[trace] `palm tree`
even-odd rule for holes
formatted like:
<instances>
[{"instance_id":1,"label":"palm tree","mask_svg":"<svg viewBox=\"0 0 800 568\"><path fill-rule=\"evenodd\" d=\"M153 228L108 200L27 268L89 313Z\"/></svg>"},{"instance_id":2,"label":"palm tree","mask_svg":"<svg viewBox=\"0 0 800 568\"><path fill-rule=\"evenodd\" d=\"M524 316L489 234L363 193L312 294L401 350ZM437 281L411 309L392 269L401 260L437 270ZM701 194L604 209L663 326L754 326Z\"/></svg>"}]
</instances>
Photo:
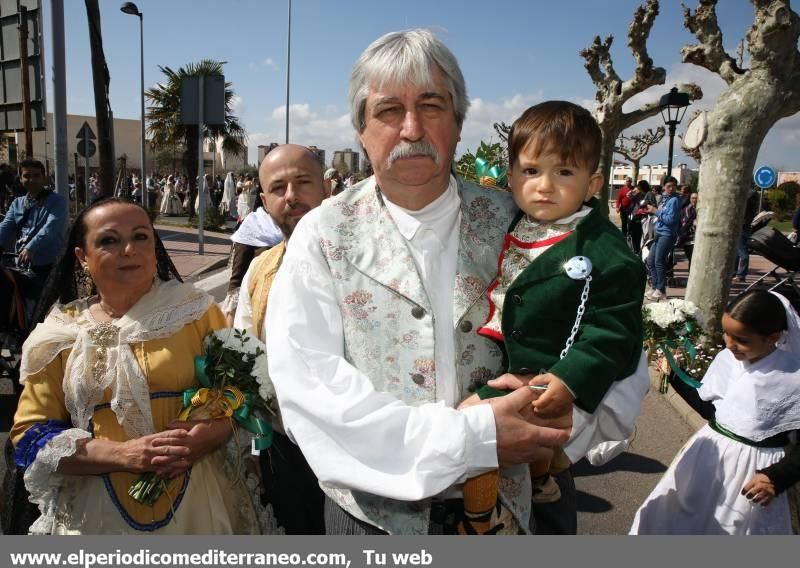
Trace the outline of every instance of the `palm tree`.
<instances>
[{"instance_id":1,"label":"palm tree","mask_svg":"<svg viewBox=\"0 0 800 568\"><path fill-rule=\"evenodd\" d=\"M198 134L198 126L181 124L181 86L184 78L192 76L223 76L223 62L206 59L180 68L176 71L168 67L158 66L167 80L144 92L149 104L147 108L147 131L151 138L154 149L178 145L182 145L187 149L182 159L190 181L190 214L194 214L194 200L197 188L194 182L194 175L198 168L198 144L207 138L217 141L221 140L221 150L233 154L240 155L245 151L246 132L239 120L231 111L234 94L231 82L225 82L225 123L220 126L204 126L201 138Z\"/></svg>"}]
</instances>

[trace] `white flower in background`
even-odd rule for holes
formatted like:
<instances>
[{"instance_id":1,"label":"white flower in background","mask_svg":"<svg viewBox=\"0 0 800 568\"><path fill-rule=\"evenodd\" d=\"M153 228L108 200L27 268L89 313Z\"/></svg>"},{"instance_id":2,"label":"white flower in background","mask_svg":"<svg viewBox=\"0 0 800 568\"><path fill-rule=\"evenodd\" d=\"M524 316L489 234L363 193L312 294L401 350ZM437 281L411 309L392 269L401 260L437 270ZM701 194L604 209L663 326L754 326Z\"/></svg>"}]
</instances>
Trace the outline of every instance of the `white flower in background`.
<instances>
[{"instance_id":1,"label":"white flower in background","mask_svg":"<svg viewBox=\"0 0 800 568\"><path fill-rule=\"evenodd\" d=\"M671 326L682 323L693 318L700 326L703 323L702 314L695 304L691 302L679 299L670 299L669 301L649 304L644 307L647 318L656 325L663 329L667 329Z\"/></svg>"},{"instance_id":2,"label":"white flower in background","mask_svg":"<svg viewBox=\"0 0 800 568\"><path fill-rule=\"evenodd\" d=\"M223 344L223 348L238 352L245 354L255 354L259 348L265 351L265 345L254 335L247 331L233 328L228 328L215 331L212 335L220 340ZM210 336L207 336L204 341L206 347L208 347Z\"/></svg>"},{"instance_id":3,"label":"white flower in background","mask_svg":"<svg viewBox=\"0 0 800 568\"><path fill-rule=\"evenodd\" d=\"M682 312L678 311L668 302L648 304L645 308L649 318L652 322L663 329L667 329L674 324L684 321L685 317Z\"/></svg>"}]
</instances>

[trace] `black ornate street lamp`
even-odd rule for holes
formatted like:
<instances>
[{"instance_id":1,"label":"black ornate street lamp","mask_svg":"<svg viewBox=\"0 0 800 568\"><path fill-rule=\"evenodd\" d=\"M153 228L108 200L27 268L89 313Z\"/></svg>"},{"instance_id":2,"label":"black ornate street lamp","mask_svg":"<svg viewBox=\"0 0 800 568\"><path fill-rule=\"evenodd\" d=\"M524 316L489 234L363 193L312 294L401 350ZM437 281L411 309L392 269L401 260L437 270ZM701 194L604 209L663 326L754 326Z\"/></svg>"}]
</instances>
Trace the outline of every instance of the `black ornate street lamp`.
<instances>
[{"instance_id":1,"label":"black ornate street lamp","mask_svg":"<svg viewBox=\"0 0 800 568\"><path fill-rule=\"evenodd\" d=\"M673 87L670 92L661 97L660 104L662 119L669 129L669 148L667 172L667 176L672 176L673 147L675 134L677 125L681 122L690 103L690 99L688 94L679 92L677 88Z\"/></svg>"}]
</instances>

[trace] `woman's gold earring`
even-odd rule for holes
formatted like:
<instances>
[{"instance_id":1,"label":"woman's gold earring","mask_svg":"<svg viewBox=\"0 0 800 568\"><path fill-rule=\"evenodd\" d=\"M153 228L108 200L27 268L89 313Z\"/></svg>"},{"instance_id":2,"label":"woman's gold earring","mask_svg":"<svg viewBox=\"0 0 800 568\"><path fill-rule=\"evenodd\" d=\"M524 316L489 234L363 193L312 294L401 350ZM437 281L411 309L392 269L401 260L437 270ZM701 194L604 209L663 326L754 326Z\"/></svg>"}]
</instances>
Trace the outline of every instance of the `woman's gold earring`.
<instances>
[{"instance_id":1,"label":"woman's gold earring","mask_svg":"<svg viewBox=\"0 0 800 568\"><path fill-rule=\"evenodd\" d=\"M94 282L90 271L87 265L83 265L82 270L82 281L86 292L87 297L92 294L94 290Z\"/></svg>"}]
</instances>

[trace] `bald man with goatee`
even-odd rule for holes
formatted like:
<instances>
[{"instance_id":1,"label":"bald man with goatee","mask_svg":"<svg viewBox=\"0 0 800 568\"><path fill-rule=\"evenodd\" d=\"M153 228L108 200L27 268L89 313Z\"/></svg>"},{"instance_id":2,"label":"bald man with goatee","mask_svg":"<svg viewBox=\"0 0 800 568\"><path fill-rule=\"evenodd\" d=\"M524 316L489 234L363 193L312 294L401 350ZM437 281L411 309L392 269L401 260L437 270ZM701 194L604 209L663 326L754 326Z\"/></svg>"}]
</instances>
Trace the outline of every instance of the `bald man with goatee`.
<instances>
[{"instance_id":1,"label":"bald man with goatee","mask_svg":"<svg viewBox=\"0 0 800 568\"><path fill-rule=\"evenodd\" d=\"M307 212L319 206L327 195L324 187L322 167L315 154L303 146L289 144L276 147L263 159L259 169L259 178L263 192L260 197L265 209L285 235L285 240L259 256L252 263L244 277L233 327L249 330L266 342L263 324L271 285L283 259L288 242L297 223ZM271 503L279 524L287 534L324 534L324 496L313 473L299 448L284 434L280 419L276 417L273 421L273 442L268 452L262 452L261 466L267 502Z\"/></svg>"}]
</instances>

